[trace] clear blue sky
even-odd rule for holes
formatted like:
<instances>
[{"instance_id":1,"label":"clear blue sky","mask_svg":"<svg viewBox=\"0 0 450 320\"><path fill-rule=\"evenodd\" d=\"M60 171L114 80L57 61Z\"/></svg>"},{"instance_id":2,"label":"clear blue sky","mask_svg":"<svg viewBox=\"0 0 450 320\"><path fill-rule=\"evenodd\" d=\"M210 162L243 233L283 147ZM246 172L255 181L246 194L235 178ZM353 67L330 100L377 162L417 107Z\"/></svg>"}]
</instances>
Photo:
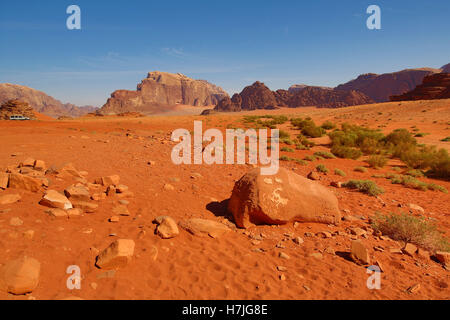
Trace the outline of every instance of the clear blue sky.
<instances>
[{"instance_id":1,"label":"clear blue sky","mask_svg":"<svg viewBox=\"0 0 450 320\"><path fill-rule=\"evenodd\" d=\"M273 90L299 83L314 85L334 86L354 78L359 74L368 72L381 73L416 67L439 67L450 62L450 0L421 1L391 0L386 1L334 0L286 1L242 0L238 1L196 0L170 1L136 0L120 1L86 0L2 1L0 7L0 82L16 83L41 90L62 101L83 105L89 104L101 106L115 89L135 89L137 84L151 71L181 72L195 79L204 79L221 86L231 94L258 80L263 81ZM82 31L69 31L66 27L66 9L71 3L81 7ZM366 28L366 9L371 4L378 4L382 11L382 30L373 31Z\"/></svg>"}]
</instances>

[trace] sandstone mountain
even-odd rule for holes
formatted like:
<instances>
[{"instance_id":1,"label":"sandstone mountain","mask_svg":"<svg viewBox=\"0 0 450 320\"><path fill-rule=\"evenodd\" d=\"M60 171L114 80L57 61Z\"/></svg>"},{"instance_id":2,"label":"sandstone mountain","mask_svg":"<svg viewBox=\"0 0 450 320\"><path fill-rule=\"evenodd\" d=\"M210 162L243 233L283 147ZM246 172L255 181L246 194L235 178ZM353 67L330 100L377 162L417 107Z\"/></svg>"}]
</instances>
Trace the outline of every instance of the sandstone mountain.
<instances>
[{"instance_id":1,"label":"sandstone mountain","mask_svg":"<svg viewBox=\"0 0 450 320\"><path fill-rule=\"evenodd\" d=\"M24 86L6 83L0 83L0 104L13 99L17 99L27 103L37 112L55 118L63 116L74 117L78 117L96 110L96 108L91 106L82 107L78 107L72 104L64 104L43 92Z\"/></svg>"},{"instance_id":2,"label":"sandstone mountain","mask_svg":"<svg viewBox=\"0 0 450 320\"><path fill-rule=\"evenodd\" d=\"M376 102L384 102L389 101L389 96L402 94L413 89L418 85L421 84L424 77L436 73L440 73L442 69L422 68L417 69L408 69L397 72L381 74L370 73L361 75L355 79L336 87L337 90L342 90L346 91L355 90L362 92Z\"/></svg>"},{"instance_id":3,"label":"sandstone mountain","mask_svg":"<svg viewBox=\"0 0 450 320\"><path fill-rule=\"evenodd\" d=\"M228 112L234 112L244 110L267 109L271 109L279 107L287 107L294 108L306 106L312 106L332 108L373 103L373 100L368 97L364 94L353 90L349 91L337 90L325 87L298 85L288 90L278 90L274 92L262 83L258 81L247 87L239 94L235 94L231 99L227 97L220 101L214 109L215 111ZM205 112L206 115L211 112Z\"/></svg>"},{"instance_id":4,"label":"sandstone mountain","mask_svg":"<svg viewBox=\"0 0 450 320\"><path fill-rule=\"evenodd\" d=\"M18 100L9 100L0 105L0 120L9 120L11 115L12 116L17 115L21 115L30 119L36 119L36 116L34 111L32 107L26 102Z\"/></svg>"},{"instance_id":5,"label":"sandstone mountain","mask_svg":"<svg viewBox=\"0 0 450 320\"><path fill-rule=\"evenodd\" d=\"M397 95L391 96L391 101L423 100L444 99L450 98L450 73L446 73L438 73L427 76L423 79L423 83L419 85L414 89L408 92L401 95Z\"/></svg>"},{"instance_id":6,"label":"sandstone mountain","mask_svg":"<svg viewBox=\"0 0 450 320\"><path fill-rule=\"evenodd\" d=\"M450 63L448 64L447 64L441 67L442 72L445 73L450 73Z\"/></svg>"},{"instance_id":7,"label":"sandstone mountain","mask_svg":"<svg viewBox=\"0 0 450 320\"><path fill-rule=\"evenodd\" d=\"M311 86L304 84L296 84L294 85L293 85L287 90L291 93L295 93L304 89L308 87L313 88L330 89L334 89L330 87L320 86Z\"/></svg>"},{"instance_id":8,"label":"sandstone mountain","mask_svg":"<svg viewBox=\"0 0 450 320\"><path fill-rule=\"evenodd\" d=\"M179 104L195 106L202 106L215 105L224 98L228 97L228 94L220 88L204 80L194 80L182 74L174 74L156 71L148 73L147 78L142 81L137 87L137 91L123 90L118 90L112 93L111 97L99 111L102 114L117 114L127 112L132 112L151 113L164 110Z\"/></svg>"}]
</instances>

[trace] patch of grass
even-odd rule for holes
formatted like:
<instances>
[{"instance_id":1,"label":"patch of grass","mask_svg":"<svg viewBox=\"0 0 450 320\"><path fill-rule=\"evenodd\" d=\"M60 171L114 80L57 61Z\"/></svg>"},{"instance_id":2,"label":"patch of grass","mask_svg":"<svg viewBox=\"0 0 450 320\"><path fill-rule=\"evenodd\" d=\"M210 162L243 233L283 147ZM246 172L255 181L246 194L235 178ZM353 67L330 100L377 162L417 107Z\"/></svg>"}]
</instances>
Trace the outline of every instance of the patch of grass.
<instances>
[{"instance_id":1,"label":"patch of grass","mask_svg":"<svg viewBox=\"0 0 450 320\"><path fill-rule=\"evenodd\" d=\"M335 159L336 157L336 156L329 152L325 151L318 151L314 153L315 156L324 158L325 159Z\"/></svg>"},{"instance_id":2,"label":"patch of grass","mask_svg":"<svg viewBox=\"0 0 450 320\"><path fill-rule=\"evenodd\" d=\"M340 176L345 177L346 175L346 174L343 170L336 168L334 171L335 174Z\"/></svg>"},{"instance_id":3,"label":"patch of grass","mask_svg":"<svg viewBox=\"0 0 450 320\"><path fill-rule=\"evenodd\" d=\"M384 167L387 163L388 159L385 156L381 155L372 155L365 161L373 168L380 168Z\"/></svg>"},{"instance_id":4,"label":"patch of grass","mask_svg":"<svg viewBox=\"0 0 450 320\"><path fill-rule=\"evenodd\" d=\"M351 159L355 160L361 157L362 156L362 152L358 149L351 147L344 146L340 145L337 145L332 147L331 152L336 156L340 158Z\"/></svg>"},{"instance_id":5,"label":"patch of grass","mask_svg":"<svg viewBox=\"0 0 450 320\"><path fill-rule=\"evenodd\" d=\"M326 121L321 125L321 129L322 128L326 130L331 130L336 128L336 124L335 124L330 121Z\"/></svg>"},{"instance_id":6,"label":"patch of grass","mask_svg":"<svg viewBox=\"0 0 450 320\"><path fill-rule=\"evenodd\" d=\"M286 147L282 147L280 150L284 152L294 152L294 149Z\"/></svg>"},{"instance_id":7,"label":"patch of grass","mask_svg":"<svg viewBox=\"0 0 450 320\"><path fill-rule=\"evenodd\" d=\"M367 168L365 167L357 166L359 167L355 167L354 170L355 172L359 172L363 173L367 172Z\"/></svg>"},{"instance_id":8,"label":"patch of grass","mask_svg":"<svg viewBox=\"0 0 450 320\"><path fill-rule=\"evenodd\" d=\"M371 196L377 196L380 194L384 193L384 189L380 187L374 182L370 180L351 180L343 184L343 188L344 187L352 189L355 189L363 193L367 194Z\"/></svg>"},{"instance_id":9,"label":"patch of grass","mask_svg":"<svg viewBox=\"0 0 450 320\"><path fill-rule=\"evenodd\" d=\"M308 163L307 161L300 159L293 159L295 163L296 162L298 164L303 165L307 165Z\"/></svg>"},{"instance_id":10,"label":"patch of grass","mask_svg":"<svg viewBox=\"0 0 450 320\"><path fill-rule=\"evenodd\" d=\"M319 164L316 168L317 171L323 173L328 173L329 171L329 169L323 164Z\"/></svg>"},{"instance_id":11,"label":"patch of grass","mask_svg":"<svg viewBox=\"0 0 450 320\"><path fill-rule=\"evenodd\" d=\"M290 139L290 134L287 132L283 130L279 130L279 137L280 141L284 139Z\"/></svg>"},{"instance_id":12,"label":"patch of grass","mask_svg":"<svg viewBox=\"0 0 450 320\"><path fill-rule=\"evenodd\" d=\"M292 159L290 157L283 155L281 156L280 156L279 160L282 161L291 161Z\"/></svg>"},{"instance_id":13,"label":"patch of grass","mask_svg":"<svg viewBox=\"0 0 450 320\"><path fill-rule=\"evenodd\" d=\"M429 133L417 133L413 136L416 137L423 137L427 135L429 135Z\"/></svg>"},{"instance_id":14,"label":"patch of grass","mask_svg":"<svg viewBox=\"0 0 450 320\"><path fill-rule=\"evenodd\" d=\"M410 170L406 172L405 171L405 175L408 175L416 178L419 177L423 177L425 176L423 172L422 171L417 169L412 169L414 170Z\"/></svg>"},{"instance_id":15,"label":"patch of grass","mask_svg":"<svg viewBox=\"0 0 450 320\"><path fill-rule=\"evenodd\" d=\"M450 243L437 228L437 227L424 217L418 217L405 213L397 214L391 213L388 215L384 215L377 213L373 219L371 224L373 229L380 232L394 240L398 240L411 243L430 251L430 252L443 251L450 252Z\"/></svg>"},{"instance_id":16,"label":"patch of grass","mask_svg":"<svg viewBox=\"0 0 450 320\"><path fill-rule=\"evenodd\" d=\"M301 130L301 133L306 136L312 138L317 138L323 136L326 132L326 131L323 127L318 127L314 122L314 121L309 118L304 119L300 118L294 118L292 119L291 120L291 124L298 129Z\"/></svg>"},{"instance_id":17,"label":"patch of grass","mask_svg":"<svg viewBox=\"0 0 450 320\"><path fill-rule=\"evenodd\" d=\"M304 160L312 162L318 159L314 156L312 155L308 155L306 156L305 156Z\"/></svg>"}]
</instances>

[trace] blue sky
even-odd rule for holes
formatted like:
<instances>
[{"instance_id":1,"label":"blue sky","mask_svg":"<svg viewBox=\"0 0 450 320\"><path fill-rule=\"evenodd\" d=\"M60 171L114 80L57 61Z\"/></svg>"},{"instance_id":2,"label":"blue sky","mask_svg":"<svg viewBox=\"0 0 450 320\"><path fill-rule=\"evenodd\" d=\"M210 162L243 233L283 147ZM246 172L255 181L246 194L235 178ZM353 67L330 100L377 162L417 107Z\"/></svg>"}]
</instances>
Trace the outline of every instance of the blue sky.
<instances>
[{"instance_id":1,"label":"blue sky","mask_svg":"<svg viewBox=\"0 0 450 320\"><path fill-rule=\"evenodd\" d=\"M352 79L362 73L381 73L416 67L439 67L450 62L450 0L418 1L391 0L387 1L331 0L300 1L228 0L155 1L149 0L107 1L99 0L43 1L0 1L0 83L7 82L29 86L42 91L64 102L101 106L115 89L135 90L138 83L151 71L181 72L195 79L204 79L222 87L231 94L258 80L263 81L273 90L299 83L314 85L334 86ZM67 30L66 25L66 7L76 3L81 9L81 30ZM366 8L372 4L380 5L382 16L382 30L368 30Z\"/></svg>"}]
</instances>

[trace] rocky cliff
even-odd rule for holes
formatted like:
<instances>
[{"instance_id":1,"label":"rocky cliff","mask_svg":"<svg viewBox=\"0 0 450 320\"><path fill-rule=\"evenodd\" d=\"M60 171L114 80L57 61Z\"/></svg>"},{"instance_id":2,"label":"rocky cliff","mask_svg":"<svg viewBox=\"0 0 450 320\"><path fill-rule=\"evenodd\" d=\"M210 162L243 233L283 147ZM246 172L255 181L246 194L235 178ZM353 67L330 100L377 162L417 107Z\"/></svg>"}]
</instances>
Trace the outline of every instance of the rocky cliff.
<instances>
[{"instance_id":1,"label":"rocky cliff","mask_svg":"<svg viewBox=\"0 0 450 320\"><path fill-rule=\"evenodd\" d=\"M224 98L228 97L228 94L220 88L204 80L194 80L182 74L174 74L155 71L148 74L147 78L142 81L137 87L137 91L122 90L118 90L112 93L106 104L98 112L102 114L117 114L127 112L137 112L148 113L160 111L167 107L172 107L178 104L197 106L202 106L215 105Z\"/></svg>"},{"instance_id":2,"label":"rocky cliff","mask_svg":"<svg viewBox=\"0 0 450 320\"><path fill-rule=\"evenodd\" d=\"M355 79L336 87L337 90L342 90L347 91L356 90L363 93L376 102L384 102L389 101L390 96L404 93L414 89L417 85L421 84L424 77L436 73L440 73L442 69L421 68L419 69L409 69L391 73L377 74L370 73L361 75Z\"/></svg>"},{"instance_id":3,"label":"rocky cliff","mask_svg":"<svg viewBox=\"0 0 450 320\"><path fill-rule=\"evenodd\" d=\"M425 77L422 84L418 85L415 89L401 95L397 95L391 96L391 101L423 100L444 99L450 98L450 73L437 73Z\"/></svg>"},{"instance_id":4,"label":"rocky cliff","mask_svg":"<svg viewBox=\"0 0 450 320\"><path fill-rule=\"evenodd\" d=\"M14 99L5 102L0 105L0 120L9 120L10 116L19 115L30 118L31 119L35 119L36 117L34 110L27 102L22 101Z\"/></svg>"},{"instance_id":5,"label":"rocky cliff","mask_svg":"<svg viewBox=\"0 0 450 320\"><path fill-rule=\"evenodd\" d=\"M83 107L78 107L72 104L64 104L43 92L24 86L5 83L0 83L0 104L4 103L10 100L15 99L28 103L36 112L47 115L51 117L56 118L63 116L74 117L78 117L96 110L96 108L91 106Z\"/></svg>"}]
</instances>

